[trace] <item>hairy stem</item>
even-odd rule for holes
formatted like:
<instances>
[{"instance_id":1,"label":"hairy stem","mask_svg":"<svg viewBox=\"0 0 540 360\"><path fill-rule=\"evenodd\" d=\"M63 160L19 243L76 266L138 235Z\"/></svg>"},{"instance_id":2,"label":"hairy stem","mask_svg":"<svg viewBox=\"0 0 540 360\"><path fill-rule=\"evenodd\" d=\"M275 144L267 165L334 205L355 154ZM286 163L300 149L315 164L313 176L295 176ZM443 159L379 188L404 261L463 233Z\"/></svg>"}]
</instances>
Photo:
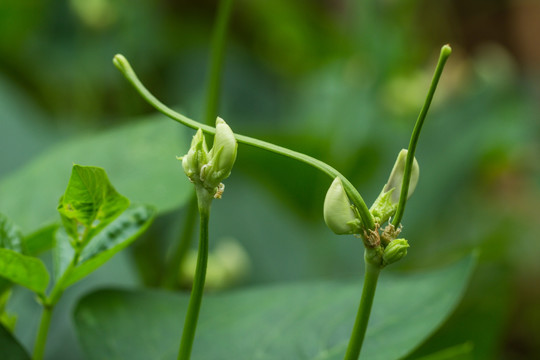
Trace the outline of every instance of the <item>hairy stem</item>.
<instances>
[{"instance_id":1,"label":"hairy stem","mask_svg":"<svg viewBox=\"0 0 540 360\"><path fill-rule=\"evenodd\" d=\"M421 130L428 111L430 106L441 75L447 60L451 53L451 47L448 45L444 45L441 50L440 55L425 102L416 121L411 137L408 149L400 197L397 209L394 217L392 223L397 228L399 226L403 216L407 199L412 166L415 152Z\"/></svg>"},{"instance_id":2,"label":"hairy stem","mask_svg":"<svg viewBox=\"0 0 540 360\"><path fill-rule=\"evenodd\" d=\"M347 360L357 360L360 353L367 328L378 279L381 268L366 260L365 265L365 276L361 298L355 322L344 359Z\"/></svg>"},{"instance_id":3,"label":"hairy stem","mask_svg":"<svg viewBox=\"0 0 540 360\"><path fill-rule=\"evenodd\" d=\"M351 201L358 210L363 222L363 226L367 229L374 229L375 225L373 217L363 199L354 186L339 172L329 165L319 160L307 155L276 145L263 141L242 135L235 134L236 140L241 143L276 153L303 162L316 168L328 175L333 179L340 177L344 187ZM202 129L205 133L215 134L215 128L202 124L174 111L163 104L150 93L140 81L131 67L128 61L121 55L116 55L113 61L116 66L144 99L157 110L174 120L184 125L194 129Z\"/></svg>"},{"instance_id":4,"label":"hairy stem","mask_svg":"<svg viewBox=\"0 0 540 360\"><path fill-rule=\"evenodd\" d=\"M178 356L178 360L188 360L190 357L196 329L203 295L206 273L208 257L208 228L210 212L210 206L212 198L207 191L201 188L197 190L198 205L200 217L200 223L199 244L196 270L183 330L180 345Z\"/></svg>"}]
</instances>

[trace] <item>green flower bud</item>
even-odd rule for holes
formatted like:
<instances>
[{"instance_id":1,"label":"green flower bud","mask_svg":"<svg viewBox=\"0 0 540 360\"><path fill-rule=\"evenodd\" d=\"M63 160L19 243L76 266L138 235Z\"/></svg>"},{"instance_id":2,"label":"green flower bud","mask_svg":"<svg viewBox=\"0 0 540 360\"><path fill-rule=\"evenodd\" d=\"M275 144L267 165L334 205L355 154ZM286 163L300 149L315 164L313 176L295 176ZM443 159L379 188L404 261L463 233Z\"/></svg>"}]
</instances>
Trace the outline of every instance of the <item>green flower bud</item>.
<instances>
[{"instance_id":1,"label":"green flower bud","mask_svg":"<svg viewBox=\"0 0 540 360\"><path fill-rule=\"evenodd\" d=\"M370 211L376 220L377 223L382 224L388 220L396 212L399 201L407 155L407 150L403 149L399 153L388 180L380 194L371 207ZM412 195L417 184L419 176L419 166L417 160L413 158L413 165L411 171L411 175L409 183L408 198Z\"/></svg>"},{"instance_id":2,"label":"green flower bud","mask_svg":"<svg viewBox=\"0 0 540 360\"><path fill-rule=\"evenodd\" d=\"M192 140L190 149L186 155L178 159L182 159L182 164L184 171L188 177L192 182L199 182L200 180L201 169L207 164L208 160L208 152L207 147L203 133L200 128L195 135Z\"/></svg>"},{"instance_id":3,"label":"green flower bud","mask_svg":"<svg viewBox=\"0 0 540 360\"><path fill-rule=\"evenodd\" d=\"M391 196L391 201L396 204L398 203L400 197L403 178L406 163L407 153L408 151L406 149L402 149L399 153L389 178L388 181L383 190L385 192L391 191L391 189L396 189ZM409 199L415 189L418 182L419 176L419 166L416 158L414 158L411 173L408 192L408 197Z\"/></svg>"},{"instance_id":4,"label":"green flower bud","mask_svg":"<svg viewBox=\"0 0 540 360\"><path fill-rule=\"evenodd\" d=\"M216 133L212 150L211 151L212 160L217 170L220 174L222 180L229 176L237 156L237 142L231 129L224 120L218 117L216 121Z\"/></svg>"},{"instance_id":5,"label":"green flower bud","mask_svg":"<svg viewBox=\"0 0 540 360\"><path fill-rule=\"evenodd\" d=\"M224 186L220 183L229 176L236 159L237 151L237 143L234 134L228 125L219 116L216 121L216 133L213 146L209 153L210 161L201 174L206 186L212 189L216 195L221 196L220 189Z\"/></svg>"},{"instance_id":6,"label":"green flower bud","mask_svg":"<svg viewBox=\"0 0 540 360\"><path fill-rule=\"evenodd\" d=\"M211 195L219 199L223 192L224 186L221 182L229 176L235 161L237 153L237 142L231 129L221 118L217 118L216 125L216 133L213 148L208 151L203 132L199 129L193 139L188 154L180 158L185 172L191 181L205 189Z\"/></svg>"},{"instance_id":7,"label":"green flower bud","mask_svg":"<svg viewBox=\"0 0 540 360\"><path fill-rule=\"evenodd\" d=\"M391 241L385 249L383 255L383 265L387 265L391 264L400 260L405 256L406 256L409 245L406 239L396 239Z\"/></svg>"},{"instance_id":8,"label":"green flower bud","mask_svg":"<svg viewBox=\"0 0 540 360\"><path fill-rule=\"evenodd\" d=\"M361 220L358 219L351 205L344 189L340 178L337 176L331 185L326 195L324 203L324 212L323 210L324 219L327 225L332 231L338 235L360 233L361 224Z\"/></svg>"}]
</instances>

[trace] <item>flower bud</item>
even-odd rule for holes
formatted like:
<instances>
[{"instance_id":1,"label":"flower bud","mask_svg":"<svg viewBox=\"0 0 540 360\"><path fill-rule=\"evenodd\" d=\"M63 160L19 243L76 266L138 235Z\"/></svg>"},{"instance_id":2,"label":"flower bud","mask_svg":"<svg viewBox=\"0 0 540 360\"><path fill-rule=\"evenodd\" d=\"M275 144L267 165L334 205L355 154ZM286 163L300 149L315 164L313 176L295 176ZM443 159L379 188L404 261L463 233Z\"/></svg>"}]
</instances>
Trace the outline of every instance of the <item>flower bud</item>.
<instances>
[{"instance_id":1,"label":"flower bud","mask_svg":"<svg viewBox=\"0 0 540 360\"><path fill-rule=\"evenodd\" d=\"M388 220L396 211L401 193L402 184L406 161L407 155L407 150L403 149L399 153L388 180L380 194L371 207L370 211L376 220L377 223L382 224ZM417 184L419 176L419 166L417 160L413 158L413 164L411 170L411 174L407 198L410 198Z\"/></svg>"},{"instance_id":2,"label":"flower bud","mask_svg":"<svg viewBox=\"0 0 540 360\"><path fill-rule=\"evenodd\" d=\"M207 164L208 160L208 152L207 147L203 133L200 128L195 135L192 140L190 149L186 155L178 159L182 159L182 164L184 171L188 177L192 182L196 182L200 181L201 169Z\"/></svg>"},{"instance_id":3,"label":"flower bud","mask_svg":"<svg viewBox=\"0 0 540 360\"><path fill-rule=\"evenodd\" d=\"M357 218L344 189L340 178L337 176L331 185L326 195L324 203L324 219L328 227L335 233L339 235L346 234L360 233L361 220Z\"/></svg>"},{"instance_id":4,"label":"flower bud","mask_svg":"<svg viewBox=\"0 0 540 360\"><path fill-rule=\"evenodd\" d=\"M399 153L387 183L382 191L388 192L392 189L395 189L391 196L392 203L398 203L400 197L403 178L405 169L406 161L408 150L402 149ZM419 166L415 157L413 163L411 170L411 174L409 184L408 195L409 199L416 187L418 181L419 175Z\"/></svg>"},{"instance_id":5,"label":"flower bud","mask_svg":"<svg viewBox=\"0 0 540 360\"><path fill-rule=\"evenodd\" d=\"M220 179L222 180L229 176L236 159L237 151L237 142L231 129L224 120L218 117L216 121L216 133L212 150L211 151L211 156L213 156L213 161L216 167L223 177Z\"/></svg>"},{"instance_id":6,"label":"flower bud","mask_svg":"<svg viewBox=\"0 0 540 360\"><path fill-rule=\"evenodd\" d=\"M180 158L185 172L191 181L205 189L213 196L217 198L221 197L224 187L221 182L230 175L233 166L237 155L237 142L231 129L221 118L217 118L216 125L216 131L213 148L208 151L204 136L201 129L198 130L192 141L188 154Z\"/></svg>"},{"instance_id":7,"label":"flower bud","mask_svg":"<svg viewBox=\"0 0 540 360\"><path fill-rule=\"evenodd\" d=\"M407 253L407 248L409 248L409 245L406 239L395 239L388 244L384 251L383 256L383 265L388 265L398 261L402 259Z\"/></svg>"}]
</instances>

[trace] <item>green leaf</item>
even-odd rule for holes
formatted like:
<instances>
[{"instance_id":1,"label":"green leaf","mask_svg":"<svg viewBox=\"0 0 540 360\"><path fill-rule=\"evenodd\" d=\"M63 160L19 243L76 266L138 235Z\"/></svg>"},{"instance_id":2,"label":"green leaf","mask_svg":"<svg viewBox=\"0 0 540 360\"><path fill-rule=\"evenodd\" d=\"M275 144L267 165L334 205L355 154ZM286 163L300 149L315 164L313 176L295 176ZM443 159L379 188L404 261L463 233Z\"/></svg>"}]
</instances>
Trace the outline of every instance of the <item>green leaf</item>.
<instances>
[{"instance_id":1,"label":"green leaf","mask_svg":"<svg viewBox=\"0 0 540 360\"><path fill-rule=\"evenodd\" d=\"M0 277L2 277L13 282L26 287L38 293L42 294L46 290L49 280L49 275L45 266L41 260L33 257L23 255L15 251L8 249L0 249Z\"/></svg>"},{"instance_id":2,"label":"green leaf","mask_svg":"<svg viewBox=\"0 0 540 360\"><path fill-rule=\"evenodd\" d=\"M72 173L66 190L60 201L58 208L67 232L74 240L82 240L83 235L86 231L91 229L91 234L86 238L90 239L92 235L97 233L112 221L126 209L129 205L129 200L117 192L111 184L106 174L104 169L91 166L74 165L72 169ZM83 226L82 231L79 225Z\"/></svg>"},{"instance_id":3,"label":"green leaf","mask_svg":"<svg viewBox=\"0 0 540 360\"><path fill-rule=\"evenodd\" d=\"M159 212L166 212L179 207L187 200L192 188L175 156L182 154L188 149L189 144L184 136L186 132L185 128L161 116L157 116L141 121L136 121L108 131L69 140L46 151L33 161L0 181L0 202L2 209L26 234L56 221L58 217L56 210L59 196L65 191L67 178L74 163L101 167L107 170L108 176L118 191L133 202L148 204L156 207Z\"/></svg>"},{"instance_id":4,"label":"green leaf","mask_svg":"<svg viewBox=\"0 0 540 360\"><path fill-rule=\"evenodd\" d=\"M95 270L117 253L129 245L146 230L151 223L155 215L156 210L152 207L144 205L133 205L125 211L95 236L90 241L82 251L74 268L63 281L63 288L67 287L83 278ZM66 233L60 229L57 233L54 253L55 275L57 279L60 278L69 264L73 260L74 252Z\"/></svg>"},{"instance_id":5,"label":"green leaf","mask_svg":"<svg viewBox=\"0 0 540 360\"><path fill-rule=\"evenodd\" d=\"M2 357L2 359L17 360L29 360L31 359L22 346L14 337L11 333L0 324L0 354Z\"/></svg>"},{"instance_id":6,"label":"green leaf","mask_svg":"<svg viewBox=\"0 0 540 360\"><path fill-rule=\"evenodd\" d=\"M58 224L53 224L44 227L24 237L24 246L27 254L35 256L40 254L48 250L53 247L54 241L54 235L58 228Z\"/></svg>"},{"instance_id":7,"label":"green leaf","mask_svg":"<svg viewBox=\"0 0 540 360\"><path fill-rule=\"evenodd\" d=\"M223 294L209 295L204 299L193 350L193 359L343 359L361 293L361 283L357 281L340 282L321 281L311 283L268 286ZM83 298L76 308L75 319L82 345L89 359L125 359L174 358L182 330L183 319L189 299L189 295L150 291L100 290ZM432 272L398 275L383 273L375 298L373 310L362 353L363 359L384 360L401 358L415 348L447 318L461 298L473 267L473 256L452 265Z\"/></svg>"},{"instance_id":8,"label":"green leaf","mask_svg":"<svg viewBox=\"0 0 540 360\"><path fill-rule=\"evenodd\" d=\"M21 233L19 229L15 226L11 220L1 213L0 214L0 248L4 248L13 250L20 253L23 253L23 238Z\"/></svg>"}]
</instances>

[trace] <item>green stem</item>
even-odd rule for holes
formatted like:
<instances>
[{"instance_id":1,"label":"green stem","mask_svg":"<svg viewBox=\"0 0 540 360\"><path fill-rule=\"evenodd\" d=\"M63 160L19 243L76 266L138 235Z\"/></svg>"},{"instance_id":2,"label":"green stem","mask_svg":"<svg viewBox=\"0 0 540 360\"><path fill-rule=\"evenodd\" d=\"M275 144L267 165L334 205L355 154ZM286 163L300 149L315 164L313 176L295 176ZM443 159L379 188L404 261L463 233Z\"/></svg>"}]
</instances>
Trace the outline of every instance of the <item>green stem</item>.
<instances>
[{"instance_id":1,"label":"green stem","mask_svg":"<svg viewBox=\"0 0 540 360\"><path fill-rule=\"evenodd\" d=\"M365 264L365 275L362 293L355 323L353 328L344 360L357 360L360 353L367 328L373 301L376 289L377 283L381 268L366 259Z\"/></svg>"},{"instance_id":2,"label":"green stem","mask_svg":"<svg viewBox=\"0 0 540 360\"><path fill-rule=\"evenodd\" d=\"M169 260L166 273L162 284L167 288L172 289L176 287L179 269L189 250L193 236L197 213L197 200L195 195L192 196L186 208L187 212L184 221L181 234L179 240L176 244L176 246L173 250L172 255Z\"/></svg>"},{"instance_id":3,"label":"green stem","mask_svg":"<svg viewBox=\"0 0 540 360\"><path fill-rule=\"evenodd\" d=\"M223 66L224 53L228 26L231 12L233 0L220 0L219 4L217 17L212 38L212 44L208 82L207 87L206 101L205 124L210 125L214 123L216 118L220 95Z\"/></svg>"},{"instance_id":4,"label":"green stem","mask_svg":"<svg viewBox=\"0 0 540 360\"><path fill-rule=\"evenodd\" d=\"M212 37L212 43L207 88L205 110L205 124L210 126L215 123L220 95L223 65L228 25L232 8L233 0L221 0L218 5L217 16ZM168 288L174 288L176 284L177 274L182 262L190 248L194 230L195 217L197 213L197 201L194 194L187 206L187 213L182 232L167 266L167 271L164 278L163 285Z\"/></svg>"},{"instance_id":5,"label":"green stem","mask_svg":"<svg viewBox=\"0 0 540 360\"><path fill-rule=\"evenodd\" d=\"M43 310L39 328L34 347L33 360L39 360L43 359L53 310L59 300L65 289L64 282L74 268L78 260L81 251L76 251L76 253L61 277L55 284L50 294L43 302Z\"/></svg>"},{"instance_id":6,"label":"green stem","mask_svg":"<svg viewBox=\"0 0 540 360\"><path fill-rule=\"evenodd\" d=\"M366 229L374 229L375 225L373 217L363 199L356 189L344 176L331 166L319 160L307 155L279 146L263 141L242 135L234 134L237 141L241 143L276 153L303 162L316 168L330 176L333 179L340 177L344 187L351 201L357 208ZM193 129L202 129L205 133L215 134L215 128L202 124L174 111L166 106L153 96L144 86L140 81L127 60L121 55L116 55L113 61L115 65L143 98L158 111L178 122Z\"/></svg>"},{"instance_id":7,"label":"green stem","mask_svg":"<svg viewBox=\"0 0 540 360\"><path fill-rule=\"evenodd\" d=\"M444 45L441 50L440 55L425 102L418 117L410 139L403 179L398 207L395 214L392 224L397 228L400 224L403 216L408 195L409 185L414 156L420 133L440 78L446 62L452 51L450 45Z\"/></svg>"},{"instance_id":8,"label":"green stem","mask_svg":"<svg viewBox=\"0 0 540 360\"><path fill-rule=\"evenodd\" d=\"M210 212L210 206L212 198L205 189L197 189L198 206L200 215L200 225L199 244L196 270L192 289L182 334L178 356L178 360L188 360L190 357L199 315L204 289L208 257L208 228Z\"/></svg>"},{"instance_id":9,"label":"green stem","mask_svg":"<svg viewBox=\"0 0 540 360\"><path fill-rule=\"evenodd\" d=\"M34 347L33 360L39 360L43 359L45 347L47 339L48 331L50 327L51 317L52 317L52 313L54 306L49 306L45 304L43 310L41 317L38 333Z\"/></svg>"}]
</instances>

